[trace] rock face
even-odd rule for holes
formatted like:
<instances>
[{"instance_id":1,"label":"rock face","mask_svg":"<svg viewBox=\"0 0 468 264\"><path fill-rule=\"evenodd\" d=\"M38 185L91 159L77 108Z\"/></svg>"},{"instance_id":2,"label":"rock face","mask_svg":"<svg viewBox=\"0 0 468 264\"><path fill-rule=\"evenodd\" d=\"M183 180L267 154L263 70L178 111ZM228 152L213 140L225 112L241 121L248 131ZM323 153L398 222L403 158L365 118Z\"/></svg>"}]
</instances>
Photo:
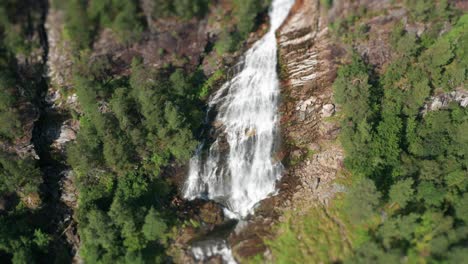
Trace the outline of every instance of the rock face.
<instances>
[{"instance_id":1,"label":"rock face","mask_svg":"<svg viewBox=\"0 0 468 264\"><path fill-rule=\"evenodd\" d=\"M200 211L200 217L202 221L208 224L211 224L218 225L224 222L224 214L221 206L213 202L208 202L201 206Z\"/></svg>"},{"instance_id":2,"label":"rock face","mask_svg":"<svg viewBox=\"0 0 468 264\"><path fill-rule=\"evenodd\" d=\"M343 151L335 140L340 128L332 119L337 109L333 103L332 95L332 83L336 74L336 67L334 58L342 53L339 47L332 46L328 32L328 19L318 0L298 0L288 19L278 32L278 40L280 48L281 68L287 73L284 81L283 96L287 98L281 107L282 113L282 128L287 144L286 148L292 153L299 151L301 153L300 158L292 163L285 177L295 179L296 185L295 190L292 195L290 206L294 208L296 203L302 200L307 202L315 200L325 203L332 198L335 191L332 183L341 167L343 160Z\"/></svg>"},{"instance_id":3,"label":"rock face","mask_svg":"<svg viewBox=\"0 0 468 264\"><path fill-rule=\"evenodd\" d=\"M327 24L328 17L326 12L321 8L319 0L297 0L287 20L277 32L279 49L279 66L282 77L282 94L283 100L280 106L282 131L284 143L283 151L278 156L284 156L283 162L286 166L287 170L278 186L279 194L261 202L254 217L248 220L244 227L230 237L233 253L237 259L245 259L261 253L268 259L268 253L263 241L274 236L273 226L282 219L281 215L287 210L305 211L308 207L318 203L327 204L337 192L343 191L341 187L333 183L342 167L344 153L336 139L340 128L332 118L338 110L333 103L332 83L336 74L336 65L334 59L344 52L338 47L332 46L328 33Z\"/></svg>"},{"instance_id":4,"label":"rock face","mask_svg":"<svg viewBox=\"0 0 468 264\"><path fill-rule=\"evenodd\" d=\"M73 211L77 208L78 204L78 193L75 182L75 173L71 170L65 170L61 172L61 178L59 184L61 190L60 201L66 205L64 216L63 223L67 225L63 232L66 240L71 247L71 252L73 256L74 263L84 263L78 255L80 240L78 233L76 221L73 218Z\"/></svg>"},{"instance_id":5,"label":"rock face","mask_svg":"<svg viewBox=\"0 0 468 264\"><path fill-rule=\"evenodd\" d=\"M450 103L454 102L459 104L461 107L466 108L468 105L468 91L460 89L460 90L453 91L448 93L443 93L437 96L436 96L429 98L429 102L426 103L423 108L422 113L423 115L430 111L436 111L442 109L444 109L448 107Z\"/></svg>"},{"instance_id":6,"label":"rock face","mask_svg":"<svg viewBox=\"0 0 468 264\"><path fill-rule=\"evenodd\" d=\"M76 263L82 262L77 253L80 244L76 223L73 217L77 202L77 193L74 174L66 164L66 145L76 139L76 135L79 129L79 122L70 116L70 110L79 111L76 95L72 93L67 97L63 94L72 90L72 69L73 63L71 54L72 52L70 44L63 36L64 30L64 13L53 8L47 10L44 26L48 49L46 67L47 76L50 80L50 86L48 82L44 82L43 92L41 94L40 103L34 129L31 137L37 154L37 158L41 160L41 167L44 177L44 195L49 199L47 208L51 223L56 226L55 234L66 247Z\"/></svg>"},{"instance_id":7,"label":"rock face","mask_svg":"<svg viewBox=\"0 0 468 264\"><path fill-rule=\"evenodd\" d=\"M71 170L66 170L61 173L62 175L61 179L59 183L61 187L62 191L61 195L60 200L64 203L70 208L75 208L77 207L77 203L78 197L77 190L75 184L75 175L73 171Z\"/></svg>"},{"instance_id":8,"label":"rock face","mask_svg":"<svg viewBox=\"0 0 468 264\"><path fill-rule=\"evenodd\" d=\"M331 117L336 110L332 102L332 92L331 85L335 75L335 67L333 63L334 52L340 52L332 47L328 38L326 23L326 17L321 16L320 9L320 2L313 0L298 0L290 16L278 33L278 40L280 48L280 56L281 68L286 74L284 81L283 95L286 99L281 107L284 133L287 142L294 141L294 145L302 149L312 142L316 141L320 135L320 128L322 121L322 117Z\"/></svg>"},{"instance_id":9,"label":"rock face","mask_svg":"<svg viewBox=\"0 0 468 264\"><path fill-rule=\"evenodd\" d=\"M64 150L64 146L67 142L75 140L76 138L77 129L78 125L72 120L66 120L68 121L64 122L60 128L60 133L57 139L54 141L53 146L58 149L63 150Z\"/></svg>"}]
</instances>

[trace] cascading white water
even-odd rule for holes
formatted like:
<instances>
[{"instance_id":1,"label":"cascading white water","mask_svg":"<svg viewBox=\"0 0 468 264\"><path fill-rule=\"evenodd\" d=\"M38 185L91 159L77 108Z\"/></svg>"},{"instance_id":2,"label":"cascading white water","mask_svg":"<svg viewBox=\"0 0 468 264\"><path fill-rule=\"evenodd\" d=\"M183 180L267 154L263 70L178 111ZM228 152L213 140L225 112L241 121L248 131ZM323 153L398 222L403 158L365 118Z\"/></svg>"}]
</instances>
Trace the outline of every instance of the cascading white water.
<instances>
[{"instance_id":1,"label":"cascading white water","mask_svg":"<svg viewBox=\"0 0 468 264\"><path fill-rule=\"evenodd\" d=\"M196 261L202 261L214 256L221 256L223 263L230 264L235 264L236 262L232 254L231 250L228 246L226 240L213 239L215 240L209 240L203 241L197 244L192 246L192 253Z\"/></svg>"},{"instance_id":2,"label":"cascading white water","mask_svg":"<svg viewBox=\"0 0 468 264\"><path fill-rule=\"evenodd\" d=\"M277 46L275 33L287 16L295 0L273 0L272 7L270 11L270 28L267 34L246 52L244 67L233 79L224 84L218 92L213 95L209 102L209 111L216 111L217 115L214 122L218 128L216 139L211 145L207 154L203 155L203 146L199 147L196 155L191 159L189 172L184 191L185 198L190 199L201 197L217 201L225 205L228 210L234 213L237 218L243 218L249 214L257 203L274 192L276 182L281 176L282 164L273 158L278 127L278 118L277 107L279 92L279 84L276 67L277 63Z\"/></svg>"}]
</instances>

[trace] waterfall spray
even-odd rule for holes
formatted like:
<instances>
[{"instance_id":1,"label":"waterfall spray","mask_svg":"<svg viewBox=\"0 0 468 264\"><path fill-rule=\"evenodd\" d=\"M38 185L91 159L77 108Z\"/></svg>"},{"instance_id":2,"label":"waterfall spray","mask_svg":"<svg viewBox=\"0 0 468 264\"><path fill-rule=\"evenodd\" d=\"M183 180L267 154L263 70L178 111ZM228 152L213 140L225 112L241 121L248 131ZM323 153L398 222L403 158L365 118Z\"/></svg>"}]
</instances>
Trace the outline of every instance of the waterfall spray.
<instances>
[{"instance_id":1,"label":"waterfall spray","mask_svg":"<svg viewBox=\"0 0 468 264\"><path fill-rule=\"evenodd\" d=\"M190 199L201 197L217 201L222 204L238 218L243 218L250 214L257 203L275 192L276 181L280 179L282 171L282 164L273 157L277 140L279 119L278 112L279 83L276 66L277 62L277 46L275 33L287 16L295 0L274 0L270 12L270 29L262 39L257 42L246 52L244 65L243 69L221 87L209 100L209 110L217 113L214 123L217 124L217 136L207 152L203 154L203 145L199 147L195 156L191 159L188 178L185 185L184 194L185 198Z\"/></svg>"}]
</instances>

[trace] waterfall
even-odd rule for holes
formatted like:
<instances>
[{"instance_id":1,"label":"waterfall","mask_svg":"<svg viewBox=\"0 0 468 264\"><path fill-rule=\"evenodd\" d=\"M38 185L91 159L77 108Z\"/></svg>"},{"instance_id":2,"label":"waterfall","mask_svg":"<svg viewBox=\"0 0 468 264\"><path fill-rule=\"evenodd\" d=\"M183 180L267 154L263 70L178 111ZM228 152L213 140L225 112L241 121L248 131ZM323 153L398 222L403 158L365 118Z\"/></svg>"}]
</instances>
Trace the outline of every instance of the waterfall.
<instances>
[{"instance_id":1,"label":"waterfall","mask_svg":"<svg viewBox=\"0 0 468 264\"><path fill-rule=\"evenodd\" d=\"M228 264L232 264L237 263L232 255L231 249L228 246L226 240L214 239L212 240L208 240L200 242L192 246L192 253L196 261L203 261L210 257L217 256L221 256L222 262Z\"/></svg>"},{"instance_id":2,"label":"waterfall","mask_svg":"<svg viewBox=\"0 0 468 264\"><path fill-rule=\"evenodd\" d=\"M281 162L273 157L277 141L279 117L277 108L279 92L279 82L277 74L277 46L275 32L281 25L287 16L295 0L273 0L269 15L270 19L270 30L245 53L243 68L232 79L224 84L209 100L208 114L212 113L216 114L213 131L215 138L209 149L204 151L205 144L200 145L195 155L190 161L189 173L184 189L184 198L193 199L199 197L214 200L221 203L237 218L243 218L250 214L257 203L275 192L275 183L281 178L282 168Z\"/></svg>"}]
</instances>

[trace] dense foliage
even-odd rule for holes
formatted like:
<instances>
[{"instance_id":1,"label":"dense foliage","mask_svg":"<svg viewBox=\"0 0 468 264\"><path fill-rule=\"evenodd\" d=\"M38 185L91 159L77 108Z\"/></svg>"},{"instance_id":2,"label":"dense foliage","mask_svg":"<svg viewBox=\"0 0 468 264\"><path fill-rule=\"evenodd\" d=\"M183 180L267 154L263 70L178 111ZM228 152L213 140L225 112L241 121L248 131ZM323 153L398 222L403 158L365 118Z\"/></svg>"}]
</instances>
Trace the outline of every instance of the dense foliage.
<instances>
[{"instance_id":1,"label":"dense foliage","mask_svg":"<svg viewBox=\"0 0 468 264\"><path fill-rule=\"evenodd\" d=\"M77 212L78 229L81 241L80 256L88 263L159 263L167 261L165 250L169 232L178 222L169 201L175 191L165 175L170 168L187 162L198 144L194 136L202 123L203 112L203 102L214 84L225 76L221 69L208 79L198 70L190 72L185 69L167 65L157 70L143 64L142 59L134 57L128 76L113 73L113 63L111 57L90 55L96 33L105 28L110 28L124 41L135 41L146 26L142 17L140 1L101 0L97 1L70 0L65 2L57 1L55 5L65 12L65 33L75 48L73 74L73 89L78 96L81 112L75 114L81 125L76 141L67 150L68 162L76 173L79 192L79 204ZM173 1L153 0L154 10L153 15L157 19L163 18L185 20L206 15L209 7L209 0L192 1L179 0ZM240 10L244 6L238 3L239 20L248 15L248 23L238 27L244 38L254 27L254 20L258 13L256 1L251 1L247 10Z\"/></svg>"},{"instance_id":2,"label":"dense foliage","mask_svg":"<svg viewBox=\"0 0 468 264\"><path fill-rule=\"evenodd\" d=\"M220 35L219 39L215 45L215 49L219 55L228 52L232 52L238 49L243 40L247 38L249 33L256 29L256 27L261 19L261 15L264 14L270 5L271 0L233 0L233 13L229 16L225 17L225 22L234 20L236 22L233 27L227 26L229 23L223 27L223 31Z\"/></svg>"},{"instance_id":3,"label":"dense foliage","mask_svg":"<svg viewBox=\"0 0 468 264\"><path fill-rule=\"evenodd\" d=\"M210 1L206 0L155 0L154 3L154 15L158 18L172 16L176 16L180 17L184 19L189 19L193 17L200 17L206 14L208 10L209 4Z\"/></svg>"},{"instance_id":4,"label":"dense foliage","mask_svg":"<svg viewBox=\"0 0 468 264\"><path fill-rule=\"evenodd\" d=\"M405 1L411 23L429 23L430 27L420 36L405 30L404 24L396 24L390 38L394 57L378 72L357 53L351 55L350 63L341 67L334 85L336 102L341 105L343 120L341 142L346 151L346 167L352 175L348 191L344 196L343 203L330 208L313 208L298 226L283 225L284 235L269 245L280 262L306 262L309 256L303 252L303 245L322 243L329 247L319 248L314 252L321 261L329 261L331 252L340 261L355 263L436 262L460 263L467 258L468 228L468 182L467 177L468 155L468 110L454 101L447 108L423 113L422 108L431 97L467 87L468 15L459 17L446 1ZM217 81L223 78L224 72L218 69L208 80L199 70L191 71L169 65L157 70L145 65L140 58L134 58L132 64L126 66L128 74L116 74L109 56L90 56L94 40L103 29L111 29L122 43L129 44L139 40L147 28L147 14L143 14L141 0L54 0L53 5L64 12L64 34L73 46L73 90L79 97L80 113L73 113L81 126L76 141L67 147L67 160L77 176L76 182L79 192L79 204L76 215L81 242L80 255L87 263L159 263L168 261L165 251L170 230L179 223L169 200L175 191L166 176L172 168L187 162L197 145L195 135L202 122L203 101ZM50 255L59 264L70 260L55 244L54 227L49 221L47 205L31 206L27 201L38 204L43 197L43 175L36 161L29 157L21 157L3 149L24 137L25 119L21 111L36 103L40 90L36 83L21 72L20 66L39 44L36 25L43 15L31 1L4 0L0 2L0 137L2 148L0 156L0 258L15 263L51 262ZM223 30L214 46L218 54L235 51L256 27L270 4L269 0L233 0L232 12L222 20ZM205 17L213 2L206 0L153 0L153 19L174 19L181 21ZM368 25L357 26L361 12L337 22L331 27L343 43L352 43L367 38ZM330 7L333 1L321 1L323 5Z\"/></svg>"},{"instance_id":5,"label":"dense foliage","mask_svg":"<svg viewBox=\"0 0 468 264\"><path fill-rule=\"evenodd\" d=\"M128 1L124 0L95 0L91 1L81 0L60 1L54 0L54 6L65 11L65 27L67 37L71 39L76 51L91 47L94 39L101 28L110 28L119 37L120 41L129 43L140 38L143 31L147 26L139 1L135 0ZM232 4L232 13L222 18L222 30L214 47L219 55L238 50L242 43L261 21L272 0L234 0ZM152 19L178 18L182 20L188 20L195 17L202 18L207 14L212 3L206 0L154 0L150 3L153 8Z\"/></svg>"},{"instance_id":6,"label":"dense foliage","mask_svg":"<svg viewBox=\"0 0 468 264\"><path fill-rule=\"evenodd\" d=\"M25 135L24 127L30 117L25 116L35 103L39 88L37 80L26 75L21 67L28 66L28 71L35 75L35 64L29 61L21 61L17 58L29 56L40 45L34 28L38 23L42 13L36 4L32 4L27 1L18 1L6 0L0 2L0 143L1 147L0 152L0 260L5 261L11 259L13 263L31 263L35 260L41 259L48 250L51 239L49 230L47 228L41 208L35 208L41 199L39 192L42 181L42 173L35 160L28 156L21 157L6 148L21 140ZM16 14L15 18L8 14Z\"/></svg>"},{"instance_id":7,"label":"dense foliage","mask_svg":"<svg viewBox=\"0 0 468 264\"><path fill-rule=\"evenodd\" d=\"M79 256L89 263L159 263L167 261L165 250L169 232L179 222L169 201L176 191L166 175L174 168L188 161L197 144L194 135L202 123L203 101L217 82L225 77L221 69L208 79L199 70L191 71L168 64L157 70L144 65L141 59L135 58L132 64L125 66L130 74L115 73L115 65L108 56L91 56L93 44L104 29L110 29L122 44L130 44L141 40L142 33L147 31L147 15L142 12L141 0L75 0L63 1L53 0L50 7L61 10L64 19L63 36L73 48L73 91L78 95L80 113L71 113L80 123L80 130L74 143L67 145L67 162L74 170L79 195L78 208L75 214L81 243ZM63 234L59 232L54 215L59 197L49 188L58 188L55 179L45 178L41 169L44 162L35 160L29 155L19 156L10 150L22 141L27 141L34 118L31 109L39 109L46 85L43 61L31 61L47 50L40 50L42 41L46 41L43 30L46 8L43 1L4 0L0 4L0 123L0 258L6 262L21 263L49 262L66 263L71 261ZM175 19L181 22L194 18L199 19L206 15L212 2L204 0L155 0L150 2L154 6L153 19ZM260 6L253 0L246 5L236 3L236 18L244 24L232 28L245 38L253 28Z\"/></svg>"},{"instance_id":8,"label":"dense foliage","mask_svg":"<svg viewBox=\"0 0 468 264\"><path fill-rule=\"evenodd\" d=\"M22 122L19 111L19 105L27 102L31 102L36 96L33 83L29 80L21 78L16 56L28 56L34 48L39 46L37 39L33 40L33 34L24 22L29 18L34 21L37 20L40 15L38 11L23 1L14 1L10 0L0 2L0 103L0 121L2 125L0 127L0 140L12 140L22 135ZM8 15L11 13L18 14L14 18ZM32 21L30 27L34 26Z\"/></svg>"},{"instance_id":9,"label":"dense foliage","mask_svg":"<svg viewBox=\"0 0 468 264\"><path fill-rule=\"evenodd\" d=\"M108 262L115 260L133 262L137 260L152 262L156 261L164 251L162 246L168 226L175 224L167 202L171 188L161 176L162 169L171 163L182 163L188 160L197 144L192 135L201 123L201 103L198 98L199 76L197 72L191 76L180 69L163 69L156 71L146 68L139 59L134 60L131 69L132 73L129 78L109 75L109 65L104 57L91 62L84 58L76 68L74 84L84 113L80 118L80 132L75 144L71 145L68 152L68 159L78 176L80 195L78 218L82 241L82 257L88 262Z\"/></svg>"},{"instance_id":10,"label":"dense foliage","mask_svg":"<svg viewBox=\"0 0 468 264\"><path fill-rule=\"evenodd\" d=\"M381 74L375 73L358 55L354 54L350 64L341 67L334 85L337 102L342 105L344 118L341 140L347 153L346 166L353 174L353 183L343 208L352 226L363 231L355 244L356 252L350 262L363 263L400 262L405 257L410 263L425 261L435 262L446 261L457 263L466 258L466 245L468 234L466 207L468 195L467 167L468 155L468 141L466 135L468 127L468 111L456 102L452 102L447 109L425 112L420 112L431 96L467 87L467 35L468 16L464 15L458 20L450 31L435 40L428 32L420 37L406 31L401 27L396 27L392 35L392 44L396 55ZM415 19L426 19L420 13L415 11Z\"/></svg>"},{"instance_id":11,"label":"dense foliage","mask_svg":"<svg viewBox=\"0 0 468 264\"><path fill-rule=\"evenodd\" d=\"M118 37L123 42L130 42L139 38L145 26L143 15L140 9L139 1L133 0L98 0L94 1L79 0L61 1L55 0L53 3L55 8L62 9L65 13L65 25L66 35L73 43L75 50L89 48L92 44L94 39L99 31L105 28L111 29Z\"/></svg>"},{"instance_id":12,"label":"dense foliage","mask_svg":"<svg viewBox=\"0 0 468 264\"><path fill-rule=\"evenodd\" d=\"M4 47L0 47L0 59L1 57L0 66L0 87L1 91L0 96L0 122L3 124L0 128L0 138L4 140L7 139L13 139L17 135L21 133L21 123L18 111L15 107L17 103L18 99L16 95L19 91L15 86L16 79L15 73L12 69L12 58L7 49L3 46Z\"/></svg>"},{"instance_id":13,"label":"dense foliage","mask_svg":"<svg viewBox=\"0 0 468 264\"><path fill-rule=\"evenodd\" d=\"M278 236L266 241L274 260L280 263L292 262L297 263L314 262L323 263L466 263L468 235L468 192L468 109L454 101L446 107L432 111L425 111L423 107L437 97L461 90L467 92L468 15L460 16L447 1L393 1L395 8L405 8L409 19L382 25L380 21L391 17L386 10L367 10L365 5L360 6L346 17L337 17L330 27L334 39L349 52L347 62L340 66L334 84L334 98L341 110L336 118L331 121L341 120L340 141L346 152L345 167L335 185L347 188L327 205L316 205L306 209L287 212L283 221L277 226ZM369 61L366 53L377 39L389 44L391 56L378 60L381 64L375 67ZM415 24L425 27L420 36L412 29ZM252 262L265 263L261 256L257 256Z\"/></svg>"}]
</instances>

